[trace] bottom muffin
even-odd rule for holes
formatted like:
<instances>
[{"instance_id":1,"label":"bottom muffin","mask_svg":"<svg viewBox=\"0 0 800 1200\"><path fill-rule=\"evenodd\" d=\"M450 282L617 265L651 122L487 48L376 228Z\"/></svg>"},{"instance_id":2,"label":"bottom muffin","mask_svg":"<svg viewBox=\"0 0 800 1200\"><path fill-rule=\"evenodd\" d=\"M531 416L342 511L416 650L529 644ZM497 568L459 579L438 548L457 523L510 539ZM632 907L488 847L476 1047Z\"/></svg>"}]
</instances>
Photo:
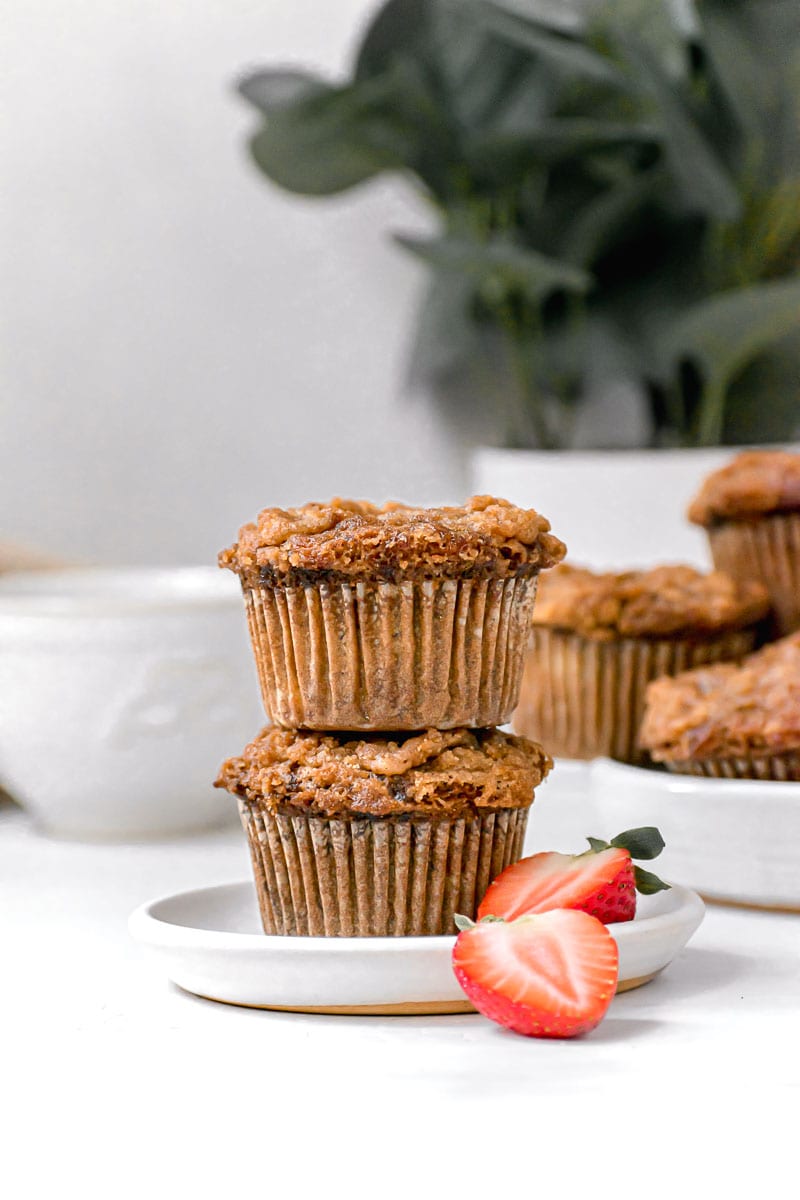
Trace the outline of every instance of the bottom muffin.
<instances>
[{"instance_id":1,"label":"bottom muffin","mask_svg":"<svg viewBox=\"0 0 800 1200\"><path fill-rule=\"evenodd\" d=\"M720 778L739 778L780 781L800 781L800 632L767 646L746 658L740 667L726 663L685 672L675 677L656 680L648 688L640 741L652 758L674 772Z\"/></svg>"},{"instance_id":2,"label":"bottom muffin","mask_svg":"<svg viewBox=\"0 0 800 1200\"><path fill-rule=\"evenodd\" d=\"M535 743L494 730L458 730L389 735L328 734L267 728L240 755L225 762L215 784L238 796L243 825L249 842L263 927L268 934L327 936L398 936L454 933L453 914L473 916L486 889L495 876L521 856L528 813L537 786L553 766L547 754Z\"/></svg>"}]
</instances>

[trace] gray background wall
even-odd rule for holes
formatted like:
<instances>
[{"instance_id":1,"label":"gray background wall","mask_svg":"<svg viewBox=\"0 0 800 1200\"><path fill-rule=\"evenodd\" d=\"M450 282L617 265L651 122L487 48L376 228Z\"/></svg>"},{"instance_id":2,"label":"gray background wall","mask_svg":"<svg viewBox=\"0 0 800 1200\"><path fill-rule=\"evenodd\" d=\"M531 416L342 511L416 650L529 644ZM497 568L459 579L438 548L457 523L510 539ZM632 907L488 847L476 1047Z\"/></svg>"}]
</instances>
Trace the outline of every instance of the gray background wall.
<instances>
[{"instance_id":1,"label":"gray background wall","mask_svg":"<svg viewBox=\"0 0 800 1200\"><path fill-rule=\"evenodd\" d=\"M208 561L260 507L341 493L431 501L456 497L464 486L453 443L429 407L403 391L403 364L422 271L388 242L390 229L424 227L428 219L402 184L383 182L334 201L302 201L271 189L248 163L242 143L253 118L229 87L240 69L262 62L296 61L339 72L372 0L0 0L5 49L0 94L0 160L3 164L0 284L0 538L27 542L70 558L125 562Z\"/></svg>"}]
</instances>

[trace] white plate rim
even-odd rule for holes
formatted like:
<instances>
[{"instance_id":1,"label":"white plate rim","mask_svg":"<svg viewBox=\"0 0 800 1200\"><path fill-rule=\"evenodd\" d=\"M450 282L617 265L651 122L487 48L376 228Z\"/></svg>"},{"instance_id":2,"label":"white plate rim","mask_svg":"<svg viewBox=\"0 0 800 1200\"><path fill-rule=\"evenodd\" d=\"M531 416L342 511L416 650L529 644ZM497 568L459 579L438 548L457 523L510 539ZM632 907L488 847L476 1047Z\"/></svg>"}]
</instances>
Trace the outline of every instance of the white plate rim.
<instances>
[{"instance_id":1,"label":"white plate rim","mask_svg":"<svg viewBox=\"0 0 800 1200\"><path fill-rule=\"evenodd\" d=\"M301 955L305 952L342 955L357 950L368 954L411 953L426 950L440 950L455 943L456 935L380 937L363 936L359 937L285 936L203 929L166 920L153 912L161 906L192 896L252 886L250 880L239 880L181 891L152 899L137 907L129 917L128 926L131 937L141 944L163 947L179 946L189 949L225 950L234 944L239 951L260 954L278 950L284 953ZM639 936L644 925L655 933L678 920L688 923L696 918L695 931L704 917L705 903L695 891L682 885L671 885L670 890L679 902L668 911L606 926L614 937Z\"/></svg>"},{"instance_id":2,"label":"white plate rim","mask_svg":"<svg viewBox=\"0 0 800 1200\"><path fill-rule=\"evenodd\" d=\"M792 781L717 778L669 772L620 762L606 757L594 759L590 765L592 777L615 774L637 780L661 792L700 793L722 797L726 792L735 797L751 797L755 790L761 791L779 804L800 804L800 782Z\"/></svg>"}]
</instances>

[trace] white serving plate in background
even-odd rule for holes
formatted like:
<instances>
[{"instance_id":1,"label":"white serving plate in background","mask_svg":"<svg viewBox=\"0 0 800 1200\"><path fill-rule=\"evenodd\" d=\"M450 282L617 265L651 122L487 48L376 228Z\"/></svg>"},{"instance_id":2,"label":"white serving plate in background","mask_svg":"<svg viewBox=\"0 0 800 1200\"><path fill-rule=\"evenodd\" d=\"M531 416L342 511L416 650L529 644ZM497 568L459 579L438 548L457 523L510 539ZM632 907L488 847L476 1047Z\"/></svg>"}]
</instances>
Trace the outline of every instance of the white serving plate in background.
<instances>
[{"instance_id":1,"label":"white serving plate in background","mask_svg":"<svg viewBox=\"0 0 800 1200\"><path fill-rule=\"evenodd\" d=\"M472 1012L452 973L451 958L455 937L342 938L266 936L261 928L253 884L248 881L183 892L144 904L133 913L128 924L132 937L144 946L167 977L184 989L205 998L252 1007L348 1014L399 1015ZM702 921L705 907L699 897L687 889L677 887L650 897L641 897L636 919L631 922L609 926L620 951L620 992L648 982L677 956Z\"/></svg>"},{"instance_id":2,"label":"white serving plate in background","mask_svg":"<svg viewBox=\"0 0 800 1200\"><path fill-rule=\"evenodd\" d=\"M656 873L698 891L704 898L751 906L800 911L800 783L712 779L670 773L599 759L592 764L591 782L598 837L609 838L626 829L646 825L658 826L667 846L653 867Z\"/></svg>"}]
</instances>

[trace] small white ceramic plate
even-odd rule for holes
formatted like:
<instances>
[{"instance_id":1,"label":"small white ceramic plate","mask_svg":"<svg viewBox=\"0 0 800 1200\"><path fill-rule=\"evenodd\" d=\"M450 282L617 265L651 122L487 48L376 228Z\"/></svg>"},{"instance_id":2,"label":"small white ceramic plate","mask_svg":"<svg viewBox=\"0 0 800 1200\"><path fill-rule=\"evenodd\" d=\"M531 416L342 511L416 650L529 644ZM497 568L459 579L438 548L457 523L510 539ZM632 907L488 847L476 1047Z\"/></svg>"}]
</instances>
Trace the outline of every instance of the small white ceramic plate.
<instances>
[{"instance_id":1,"label":"small white ceramic plate","mask_svg":"<svg viewBox=\"0 0 800 1200\"><path fill-rule=\"evenodd\" d=\"M184 892L145 904L133 913L128 926L134 939L148 949L173 983L200 996L237 1005L309 1012L388 1015L472 1012L450 969L454 937L338 938L265 936L262 932L253 886L249 881ZM684 888L676 887L651 897L642 897L635 921L608 927L620 946L620 992L650 981L683 948L704 917L704 905L698 896Z\"/></svg>"},{"instance_id":2,"label":"small white ceramic plate","mask_svg":"<svg viewBox=\"0 0 800 1200\"><path fill-rule=\"evenodd\" d=\"M680 775L598 759L592 766L592 802L598 830L592 836L609 838L626 829L644 825L657 825L667 846L653 867L657 873L697 890L704 898L744 905L800 912L800 783L727 780Z\"/></svg>"}]
</instances>

